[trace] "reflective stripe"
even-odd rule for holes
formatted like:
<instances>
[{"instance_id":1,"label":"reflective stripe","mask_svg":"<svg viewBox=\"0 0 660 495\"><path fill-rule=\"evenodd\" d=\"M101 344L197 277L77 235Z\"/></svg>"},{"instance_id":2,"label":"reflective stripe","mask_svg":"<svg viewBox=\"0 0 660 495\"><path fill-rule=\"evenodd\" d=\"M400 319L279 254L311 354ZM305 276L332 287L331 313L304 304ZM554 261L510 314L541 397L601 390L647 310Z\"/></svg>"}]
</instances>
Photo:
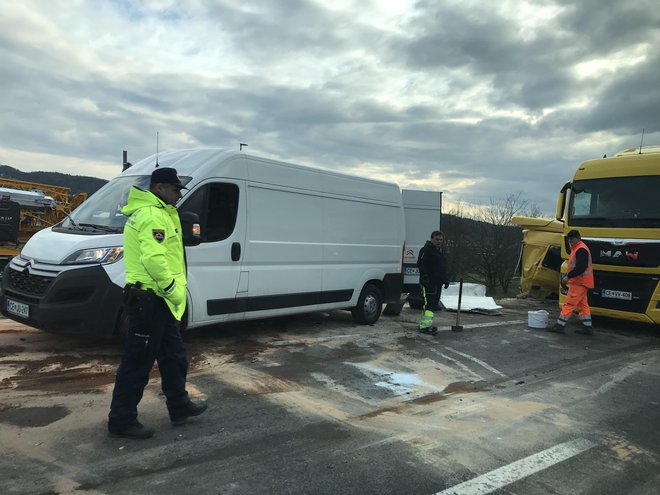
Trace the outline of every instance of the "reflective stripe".
<instances>
[{"instance_id":1,"label":"reflective stripe","mask_svg":"<svg viewBox=\"0 0 660 495\"><path fill-rule=\"evenodd\" d=\"M420 329L432 327L434 313L429 310L424 310L421 318L419 322L419 327ZM420 285L422 298L423 298L423 308L428 308L428 301L426 293L426 288L422 285Z\"/></svg>"},{"instance_id":2,"label":"reflective stripe","mask_svg":"<svg viewBox=\"0 0 660 495\"><path fill-rule=\"evenodd\" d=\"M569 278L569 283L580 285L590 288L594 288L594 281L591 252L584 242L580 241L573 247L569 257L567 266L569 272L575 268L576 264L576 254L579 249L585 249L588 255L588 263L587 267L583 273L575 277Z\"/></svg>"},{"instance_id":3,"label":"reflective stripe","mask_svg":"<svg viewBox=\"0 0 660 495\"><path fill-rule=\"evenodd\" d=\"M434 313L431 311L427 310L425 311L424 311L422 316L419 322L419 328L429 328L432 326Z\"/></svg>"},{"instance_id":4,"label":"reflective stripe","mask_svg":"<svg viewBox=\"0 0 660 495\"><path fill-rule=\"evenodd\" d=\"M163 293L166 295L168 295L172 293L175 290L176 286L176 281L174 278L171 283L166 287L163 289Z\"/></svg>"}]
</instances>

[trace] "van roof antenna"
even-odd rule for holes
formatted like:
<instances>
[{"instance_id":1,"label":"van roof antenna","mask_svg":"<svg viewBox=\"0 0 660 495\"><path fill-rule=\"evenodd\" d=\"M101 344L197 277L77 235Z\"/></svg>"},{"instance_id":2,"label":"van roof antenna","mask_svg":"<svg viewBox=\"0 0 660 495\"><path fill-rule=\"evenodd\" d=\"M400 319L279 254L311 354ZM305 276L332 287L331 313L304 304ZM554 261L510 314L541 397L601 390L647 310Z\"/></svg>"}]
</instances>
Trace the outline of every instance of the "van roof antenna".
<instances>
[{"instance_id":1,"label":"van roof antenna","mask_svg":"<svg viewBox=\"0 0 660 495\"><path fill-rule=\"evenodd\" d=\"M156 168L159 167L158 159L159 147L158 149L159 143L159 133L157 130L157 141L156 158L156 162L155 166Z\"/></svg>"},{"instance_id":2,"label":"van roof antenna","mask_svg":"<svg viewBox=\"0 0 660 495\"><path fill-rule=\"evenodd\" d=\"M239 151L242 151L242 148L245 146L246 147L249 145L244 143L239 143Z\"/></svg>"},{"instance_id":3,"label":"van roof antenna","mask_svg":"<svg viewBox=\"0 0 660 495\"><path fill-rule=\"evenodd\" d=\"M642 134L640 145L639 154L642 154L642 150L644 134L645 129L643 127Z\"/></svg>"}]
</instances>

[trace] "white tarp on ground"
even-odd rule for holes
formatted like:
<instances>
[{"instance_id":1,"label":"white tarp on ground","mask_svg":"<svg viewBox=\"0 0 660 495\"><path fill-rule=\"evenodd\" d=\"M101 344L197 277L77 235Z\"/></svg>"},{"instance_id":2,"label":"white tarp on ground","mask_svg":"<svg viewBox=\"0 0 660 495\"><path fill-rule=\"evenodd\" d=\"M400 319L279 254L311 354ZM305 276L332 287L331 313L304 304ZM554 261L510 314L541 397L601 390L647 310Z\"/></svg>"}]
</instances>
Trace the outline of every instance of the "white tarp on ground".
<instances>
[{"instance_id":1,"label":"white tarp on ground","mask_svg":"<svg viewBox=\"0 0 660 495\"><path fill-rule=\"evenodd\" d=\"M502 307L496 304L493 298L486 296L486 288L483 284L468 283L464 283L461 301L461 312L469 312L493 315L500 315ZM459 291L460 284L457 282L452 282L447 289L443 289L441 295L441 302L445 309L449 311L457 311Z\"/></svg>"}]
</instances>

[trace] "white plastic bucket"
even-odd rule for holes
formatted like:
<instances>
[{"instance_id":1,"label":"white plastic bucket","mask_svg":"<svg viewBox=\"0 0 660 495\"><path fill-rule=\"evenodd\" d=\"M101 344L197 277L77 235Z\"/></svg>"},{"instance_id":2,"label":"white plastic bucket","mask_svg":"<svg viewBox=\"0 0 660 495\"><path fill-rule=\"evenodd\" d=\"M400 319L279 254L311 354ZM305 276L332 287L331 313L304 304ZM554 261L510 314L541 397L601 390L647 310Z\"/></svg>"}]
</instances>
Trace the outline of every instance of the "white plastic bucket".
<instances>
[{"instance_id":1,"label":"white plastic bucket","mask_svg":"<svg viewBox=\"0 0 660 495\"><path fill-rule=\"evenodd\" d=\"M535 311L528 311L528 326L532 328L539 328L543 329L547 328L548 322L549 313L544 310L539 310Z\"/></svg>"}]
</instances>

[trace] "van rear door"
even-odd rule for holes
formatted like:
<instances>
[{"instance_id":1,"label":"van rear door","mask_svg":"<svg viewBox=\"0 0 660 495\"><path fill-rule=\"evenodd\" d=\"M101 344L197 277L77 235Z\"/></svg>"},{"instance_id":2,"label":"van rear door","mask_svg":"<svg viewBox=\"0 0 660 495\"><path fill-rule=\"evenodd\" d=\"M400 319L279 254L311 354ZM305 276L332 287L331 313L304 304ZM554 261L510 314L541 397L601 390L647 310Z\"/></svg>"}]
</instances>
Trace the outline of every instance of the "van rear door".
<instances>
[{"instance_id":1,"label":"van rear door","mask_svg":"<svg viewBox=\"0 0 660 495\"><path fill-rule=\"evenodd\" d=\"M412 294L419 292L419 272L417 266L417 259L420 250L428 239L433 231L441 229L441 192L413 190L402 190L402 198L404 206L406 231L405 250L403 258L403 264L404 284L403 291Z\"/></svg>"}]
</instances>

